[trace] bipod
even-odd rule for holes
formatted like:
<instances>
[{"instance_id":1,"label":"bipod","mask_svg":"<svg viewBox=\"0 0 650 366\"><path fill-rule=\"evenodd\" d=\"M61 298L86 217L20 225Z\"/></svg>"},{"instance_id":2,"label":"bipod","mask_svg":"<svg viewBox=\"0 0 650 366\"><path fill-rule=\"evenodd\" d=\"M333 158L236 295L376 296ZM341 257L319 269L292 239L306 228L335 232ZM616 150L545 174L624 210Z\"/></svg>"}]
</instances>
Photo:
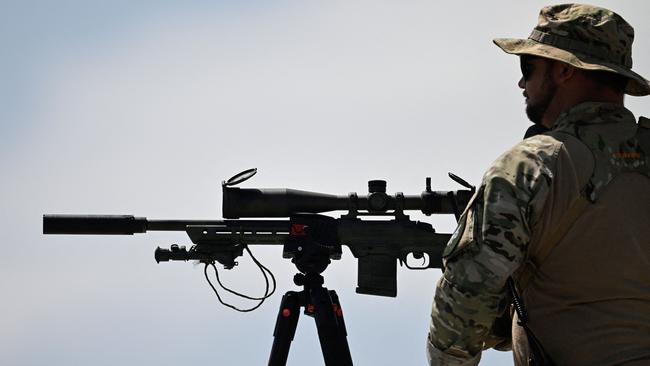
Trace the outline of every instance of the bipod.
<instances>
[{"instance_id":1,"label":"bipod","mask_svg":"<svg viewBox=\"0 0 650 366\"><path fill-rule=\"evenodd\" d=\"M305 308L303 313L315 319L317 330L324 360L326 366L352 366L352 360L346 336L347 336L343 315L338 297L335 291L323 287L324 279L319 273L309 272L305 274L299 273L294 276L294 283L299 286L304 286L301 292L289 291L283 296L275 326L274 335L274 340L269 360L268 366L285 366L288 356L290 346L295 334L301 308Z\"/></svg>"}]
</instances>

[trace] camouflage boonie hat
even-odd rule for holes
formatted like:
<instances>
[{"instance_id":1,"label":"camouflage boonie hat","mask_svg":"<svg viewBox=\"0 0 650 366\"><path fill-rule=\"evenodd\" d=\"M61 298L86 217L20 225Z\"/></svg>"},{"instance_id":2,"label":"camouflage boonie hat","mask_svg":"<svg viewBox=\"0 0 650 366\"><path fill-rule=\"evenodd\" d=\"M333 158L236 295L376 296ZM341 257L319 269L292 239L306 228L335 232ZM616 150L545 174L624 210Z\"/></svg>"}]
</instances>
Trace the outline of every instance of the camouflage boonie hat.
<instances>
[{"instance_id":1,"label":"camouflage boonie hat","mask_svg":"<svg viewBox=\"0 0 650 366\"><path fill-rule=\"evenodd\" d=\"M495 39L494 43L507 53L519 55L525 54L538 56L564 62L581 69L592 70L601 70L617 73L629 79L625 92L630 95L641 96L650 94L650 82L638 74L632 71L632 59L631 55L634 32L633 28L619 15L609 10L595 6L578 4L563 4L544 7L540 12L538 24L527 39Z\"/></svg>"}]
</instances>

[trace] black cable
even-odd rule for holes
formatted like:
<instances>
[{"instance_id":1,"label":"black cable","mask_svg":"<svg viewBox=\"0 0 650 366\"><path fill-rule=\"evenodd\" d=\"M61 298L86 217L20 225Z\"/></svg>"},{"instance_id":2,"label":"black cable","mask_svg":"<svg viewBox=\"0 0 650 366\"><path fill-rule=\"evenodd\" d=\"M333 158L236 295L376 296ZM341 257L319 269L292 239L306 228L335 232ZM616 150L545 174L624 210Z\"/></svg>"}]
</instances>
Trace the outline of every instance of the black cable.
<instances>
[{"instance_id":1,"label":"black cable","mask_svg":"<svg viewBox=\"0 0 650 366\"><path fill-rule=\"evenodd\" d=\"M219 274L214 262L205 263L204 270L204 275L208 283L217 297L218 301L225 306L240 312L249 312L256 309L268 298L276 291L276 281L272 272L258 261L247 246L244 247L251 257L253 261L261 271L265 281L265 289L263 297L254 297L245 295L230 289L224 286L220 279ZM252 308L245 309L241 309L233 305L224 302L212 282L209 278L207 270L208 270L208 266L212 266L214 270L217 281L221 288L232 294L236 295L236 296L251 300L259 300L260 302ZM270 276L272 281L272 289L269 293L269 283L268 276Z\"/></svg>"},{"instance_id":2,"label":"black cable","mask_svg":"<svg viewBox=\"0 0 650 366\"><path fill-rule=\"evenodd\" d=\"M263 297L254 297L243 294L233 290L225 286L221 281L216 268L213 264L213 268L214 267L217 280L221 288L222 288L228 292L240 297L251 300L264 300L269 297L275 292L276 286L276 282L274 277L271 271L260 263L253 255L249 248L246 245L245 248L251 257L253 261L258 267L261 271L265 281L265 291ZM269 293L269 283L267 273L272 278L273 289Z\"/></svg>"},{"instance_id":3,"label":"black cable","mask_svg":"<svg viewBox=\"0 0 650 366\"><path fill-rule=\"evenodd\" d=\"M245 249L248 253L253 261L260 269L263 274L264 274L264 270L270 277L272 281L273 288L270 293L269 293L264 297L266 298L271 297L269 296L273 295L276 290L276 280L272 272L258 261L248 247L249 246L244 246ZM267 276L264 276L266 281L267 280Z\"/></svg>"},{"instance_id":4,"label":"black cable","mask_svg":"<svg viewBox=\"0 0 650 366\"><path fill-rule=\"evenodd\" d=\"M212 265L215 270L215 273L217 273L216 268L213 263L206 263L204 269L204 274L207 281L210 286L217 297L220 303L223 305L239 312L249 312L254 310L258 308L264 301L265 300L260 300L260 302L256 305L251 308L246 309L242 309L235 306L227 303L222 300L217 290L210 280L207 273L207 269L209 265Z\"/></svg>"},{"instance_id":5,"label":"black cable","mask_svg":"<svg viewBox=\"0 0 650 366\"><path fill-rule=\"evenodd\" d=\"M528 319L526 310L519 296L515 286L514 281L510 276L507 281L508 286L513 300L512 302L516 312L518 316L518 324L522 326L526 325Z\"/></svg>"},{"instance_id":6,"label":"black cable","mask_svg":"<svg viewBox=\"0 0 650 366\"><path fill-rule=\"evenodd\" d=\"M532 331L527 325L528 317L525 306L516 289L516 286L512 277L509 277L507 281L508 286L513 299L512 302L518 317L518 325L522 327L527 337L529 350L529 357L528 364L534 366L554 366L555 364L549 354L545 351L541 342L537 339Z\"/></svg>"}]
</instances>

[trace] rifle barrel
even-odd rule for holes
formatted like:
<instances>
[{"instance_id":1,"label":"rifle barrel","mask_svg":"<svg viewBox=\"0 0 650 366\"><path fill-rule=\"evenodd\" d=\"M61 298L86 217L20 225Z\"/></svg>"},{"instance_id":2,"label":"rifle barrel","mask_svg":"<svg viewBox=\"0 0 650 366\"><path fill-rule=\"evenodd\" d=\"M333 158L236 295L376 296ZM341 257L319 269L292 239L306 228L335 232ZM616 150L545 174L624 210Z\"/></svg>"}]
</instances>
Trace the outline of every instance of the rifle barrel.
<instances>
[{"instance_id":1,"label":"rifle barrel","mask_svg":"<svg viewBox=\"0 0 650 366\"><path fill-rule=\"evenodd\" d=\"M45 214L43 218L43 234L50 234L108 235L132 235L136 233L144 233L148 231L186 231L188 226L212 226L219 227L219 231L223 233L234 232L245 232L253 230L263 232L289 232L289 220L158 220L149 220L144 217L135 217L131 215L79 215L57 214Z\"/></svg>"},{"instance_id":2,"label":"rifle barrel","mask_svg":"<svg viewBox=\"0 0 650 366\"><path fill-rule=\"evenodd\" d=\"M43 234L78 234L111 235L131 235L135 233L143 233L147 231L147 222L146 218L129 215L66 215L55 214L51 215L43 215Z\"/></svg>"}]
</instances>

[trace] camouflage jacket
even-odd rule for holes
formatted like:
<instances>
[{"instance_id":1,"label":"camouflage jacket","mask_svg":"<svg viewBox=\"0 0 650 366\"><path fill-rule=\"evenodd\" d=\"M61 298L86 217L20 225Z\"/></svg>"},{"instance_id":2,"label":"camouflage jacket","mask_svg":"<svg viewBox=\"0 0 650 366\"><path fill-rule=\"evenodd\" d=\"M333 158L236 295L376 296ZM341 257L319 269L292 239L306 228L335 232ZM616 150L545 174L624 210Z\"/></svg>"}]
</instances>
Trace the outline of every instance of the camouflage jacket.
<instances>
[{"instance_id":1,"label":"camouflage jacket","mask_svg":"<svg viewBox=\"0 0 650 366\"><path fill-rule=\"evenodd\" d=\"M437 286L432 310L430 331L427 345L430 365L478 365L481 349L507 344L507 339L496 338L492 329L496 318L503 314L509 305L505 284L509 276L515 277L528 257L531 241L535 242L539 230L545 213L545 205L557 187L557 180L568 180L569 196L582 194L585 185L591 188L587 194L596 195L600 187L611 179L611 172L625 167L614 160L611 164L589 166L576 175L555 175L573 158L567 152L563 135L575 136L581 140L590 136L577 135L577 125L586 121L603 126L615 123L617 129L634 132L637 123L631 112L621 106L599 103L583 103L560 115L551 132L529 138L519 143L499 157L485 173L480 187L459 220L459 224L448 244L444 254L445 270ZM621 154L622 158L634 156L635 152ZM605 142L592 140L591 145ZM594 154L595 159L605 159L601 157Z\"/></svg>"}]
</instances>

